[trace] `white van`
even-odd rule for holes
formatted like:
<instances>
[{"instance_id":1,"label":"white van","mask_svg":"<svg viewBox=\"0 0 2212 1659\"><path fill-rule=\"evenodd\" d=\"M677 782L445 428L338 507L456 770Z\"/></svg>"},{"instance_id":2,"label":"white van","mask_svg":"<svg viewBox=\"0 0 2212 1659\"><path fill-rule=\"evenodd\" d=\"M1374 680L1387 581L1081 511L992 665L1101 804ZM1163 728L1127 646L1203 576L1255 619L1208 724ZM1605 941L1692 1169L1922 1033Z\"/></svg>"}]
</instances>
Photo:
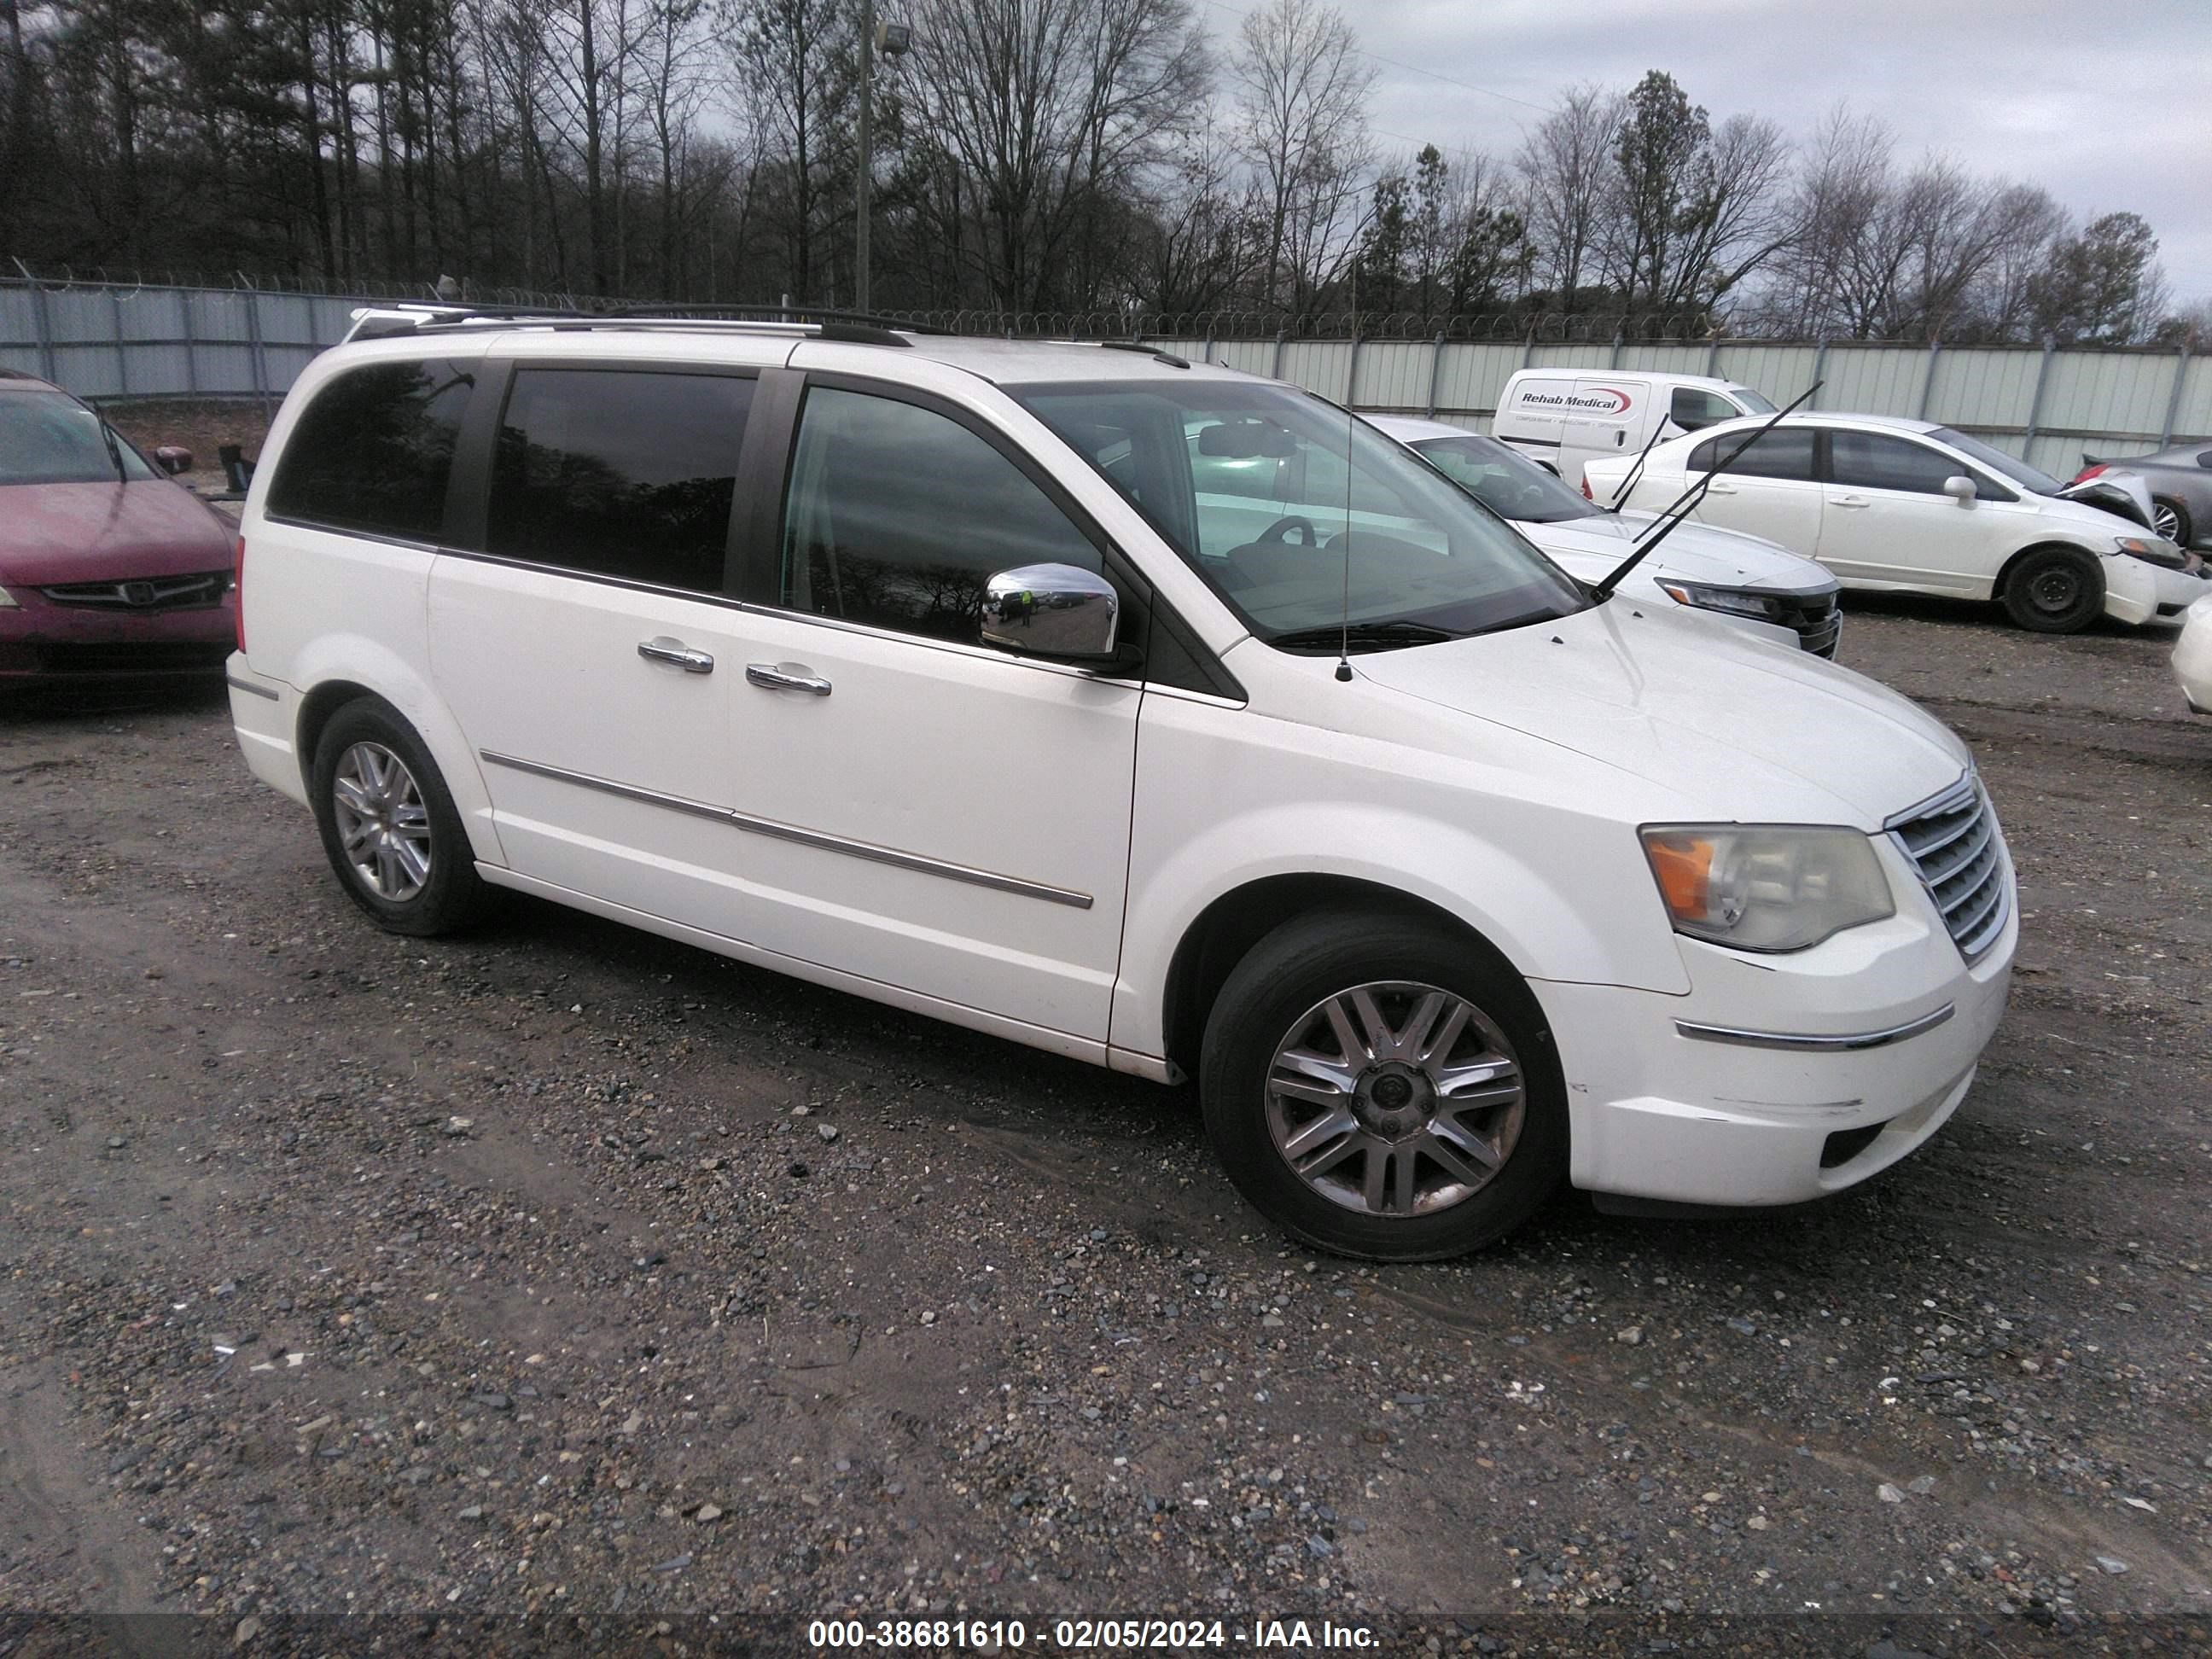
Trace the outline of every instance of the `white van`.
<instances>
[{"instance_id":1,"label":"white van","mask_svg":"<svg viewBox=\"0 0 2212 1659\"><path fill-rule=\"evenodd\" d=\"M2018 931L2014 873L1992 808L1960 739L1899 696L1831 665L1627 596L1597 601L1442 473L1369 425L1294 387L1139 349L933 336L851 322L813 326L430 313L379 317L305 369L273 426L240 525L240 648L227 665L240 749L256 776L312 811L338 884L374 925L408 936L448 933L512 889L848 993L848 1021L879 1002L1167 1084L1191 1078L1226 1174L1274 1222L1320 1247L1381 1259L1424 1259L1472 1249L1518 1225L1560 1181L1623 1199L1772 1206L1846 1188L1921 1146L1958 1107L2002 1016Z\"/></svg>"},{"instance_id":2,"label":"white van","mask_svg":"<svg viewBox=\"0 0 2212 1659\"><path fill-rule=\"evenodd\" d=\"M1777 406L1759 392L1732 382L1703 376L1637 372L1607 374L1536 368L1517 371L1506 383L1493 423L1492 434L1554 472L1571 486L1581 486L1585 462L1640 452L1658 426L1662 442L1740 416L1771 414Z\"/></svg>"}]
</instances>

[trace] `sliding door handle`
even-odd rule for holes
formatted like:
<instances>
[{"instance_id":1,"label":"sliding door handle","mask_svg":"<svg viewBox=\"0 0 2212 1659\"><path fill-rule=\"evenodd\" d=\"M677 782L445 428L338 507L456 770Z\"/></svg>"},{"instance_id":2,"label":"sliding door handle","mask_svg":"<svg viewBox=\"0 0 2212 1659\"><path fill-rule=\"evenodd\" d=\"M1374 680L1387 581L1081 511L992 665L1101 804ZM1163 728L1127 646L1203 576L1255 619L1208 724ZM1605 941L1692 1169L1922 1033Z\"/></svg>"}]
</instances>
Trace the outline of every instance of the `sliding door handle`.
<instances>
[{"instance_id":1,"label":"sliding door handle","mask_svg":"<svg viewBox=\"0 0 2212 1659\"><path fill-rule=\"evenodd\" d=\"M640 658L677 665L688 673L704 675L712 672L715 660L708 653L687 647L681 641L664 635L639 642L636 648Z\"/></svg>"},{"instance_id":2,"label":"sliding door handle","mask_svg":"<svg viewBox=\"0 0 2212 1659\"><path fill-rule=\"evenodd\" d=\"M810 673L802 665L754 663L747 665L746 678L752 685L773 690L800 691L818 697L828 697L832 692L831 682Z\"/></svg>"}]
</instances>

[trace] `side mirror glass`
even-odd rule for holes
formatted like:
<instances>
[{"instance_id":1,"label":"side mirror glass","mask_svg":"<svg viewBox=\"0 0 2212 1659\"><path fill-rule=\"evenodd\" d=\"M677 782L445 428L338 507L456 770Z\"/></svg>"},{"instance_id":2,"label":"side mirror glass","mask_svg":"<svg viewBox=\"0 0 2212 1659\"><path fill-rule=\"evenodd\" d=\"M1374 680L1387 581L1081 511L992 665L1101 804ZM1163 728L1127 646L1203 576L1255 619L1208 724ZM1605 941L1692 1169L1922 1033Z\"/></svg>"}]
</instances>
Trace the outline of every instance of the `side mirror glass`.
<instances>
[{"instance_id":1,"label":"side mirror glass","mask_svg":"<svg viewBox=\"0 0 2212 1659\"><path fill-rule=\"evenodd\" d=\"M165 473L173 477L193 470L194 458L191 451L181 447L171 445L159 447L154 452L154 459Z\"/></svg>"},{"instance_id":2,"label":"side mirror glass","mask_svg":"<svg viewBox=\"0 0 2212 1659\"><path fill-rule=\"evenodd\" d=\"M988 580L981 611L981 638L987 644L1025 655L1078 661L1112 659L1116 649L1120 602L1115 590L1101 574L1062 563L1041 563L997 572Z\"/></svg>"},{"instance_id":3,"label":"side mirror glass","mask_svg":"<svg viewBox=\"0 0 2212 1659\"><path fill-rule=\"evenodd\" d=\"M1964 476L1954 475L1944 481L1942 487L1943 492L1962 505L1971 505L1978 496L1977 486L1972 479Z\"/></svg>"}]
</instances>

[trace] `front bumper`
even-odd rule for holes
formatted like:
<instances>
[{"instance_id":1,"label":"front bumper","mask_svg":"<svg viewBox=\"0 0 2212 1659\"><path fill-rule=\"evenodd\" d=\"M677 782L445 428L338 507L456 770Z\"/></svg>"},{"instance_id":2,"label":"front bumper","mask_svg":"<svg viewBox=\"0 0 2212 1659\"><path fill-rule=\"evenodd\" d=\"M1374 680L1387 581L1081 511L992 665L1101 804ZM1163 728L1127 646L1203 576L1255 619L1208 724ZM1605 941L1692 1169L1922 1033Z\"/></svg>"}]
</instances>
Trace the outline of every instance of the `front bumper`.
<instances>
[{"instance_id":1,"label":"front bumper","mask_svg":"<svg viewBox=\"0 0 2212 1659\"><path fill-rule=\"evenodd\" d=\"M1835 1193L1879 1172L1923 1144L1948 1118L1972 1085L1979 1057L2003 1018L2017 934L2016 902L1998 939L1971 966L1965 962L1908 865L1885 842L1880 844L1900 913L1793 956L1753 957L1684 941L1693 988L1686 997L1601 986L1538 983L1568 1082L1573 1184L1592 1192L1697 1206L1759 1206L1794 1203Z\"/></svg>"},{"instance_id":2,"label":"front bumper","mask_svg":"<svg viewBox=\"0 0 2212 1659\"><path fill-rule=\"evenodd\" d=\"M10 586L15 605L0 608L0 682L87 678L121 678L209 672L219 667L234 645L235 593L226 593L220 604L160 611L107 610L52 604L37 589Z\"/></svg>"},{"instance_id":3,"label":"front bumper","mask_svg":"<svg viewBox=\"0 0 2212 1659\"><path fill-rule=\"evenodd\" d=\"M2176 616L2212 591L2212 579L2203 574L2201 562L2191 560L2197 569L2176 569L2122 554L2104 560L2106 585L2105 614L2114 620L2136 626L2156 618Z\"/></svg>"}]
</instances>

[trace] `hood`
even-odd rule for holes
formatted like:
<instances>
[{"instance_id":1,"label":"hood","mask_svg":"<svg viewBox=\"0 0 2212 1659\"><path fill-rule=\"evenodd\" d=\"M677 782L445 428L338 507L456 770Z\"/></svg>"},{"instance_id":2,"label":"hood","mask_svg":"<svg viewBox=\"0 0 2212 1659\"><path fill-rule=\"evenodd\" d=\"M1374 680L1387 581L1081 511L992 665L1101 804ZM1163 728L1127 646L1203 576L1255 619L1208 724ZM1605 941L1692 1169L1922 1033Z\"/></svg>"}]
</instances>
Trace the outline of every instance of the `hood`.
<instances>
[{"instance_id":1,"label":"hood","mask_svg":"<svg viewBox=\"0 0 2212 1659\"><path fill-rule=\"evenodd\" d=\"M235 533L214 511L184 488L165 478L129 482L0 486L0 578L23 586L178 575L228 568Z\"/></svg>"},{"instance_id":2,"label":"hood","mask_svg":"<svg viewBox=\"0 0 2212 1659\"><path fill-rule=\"evenodd\" d=\"M1557 622L1413 649L1366 654L1355 659L1358 673L1378 684L1563 747L1661 787L1686 818L1850 824L1869 831L1954 782L1971 763L1966 746L1942 724L1905 698L1863 677L1802 653L1768 648L1683 617L1614 600Z\"/></svg>"},{"instance_id":3,"label":"hood","mask_svg":"<svg viewBox=\"0 0 2212 1659\"><path fill-rule=\"evenodd\" d=\"M2095 478L2063 488L2055 498L2100 508L2145 529L2154 528L2151 494L2148 483L2139 474L2108 471Z\"/></svg>"},{"instance_id":4,"label":"hood","mask_svg":"<svg viewBox=\"0 0 2212 1659\"><path fill-rule=\"evenodd\" d=\"M1838 584L1824 568L1760 538L1685 521L1637 569L1646 577L1668 574L1686 581L1729 587L1753 587L1793 593L1832 592ZM1652 514L1626 512L1549 523L1516 523L1522 534L1577 577L1594 581L1616 568L1656 519Z\"/></svg>"}]
</instances>

